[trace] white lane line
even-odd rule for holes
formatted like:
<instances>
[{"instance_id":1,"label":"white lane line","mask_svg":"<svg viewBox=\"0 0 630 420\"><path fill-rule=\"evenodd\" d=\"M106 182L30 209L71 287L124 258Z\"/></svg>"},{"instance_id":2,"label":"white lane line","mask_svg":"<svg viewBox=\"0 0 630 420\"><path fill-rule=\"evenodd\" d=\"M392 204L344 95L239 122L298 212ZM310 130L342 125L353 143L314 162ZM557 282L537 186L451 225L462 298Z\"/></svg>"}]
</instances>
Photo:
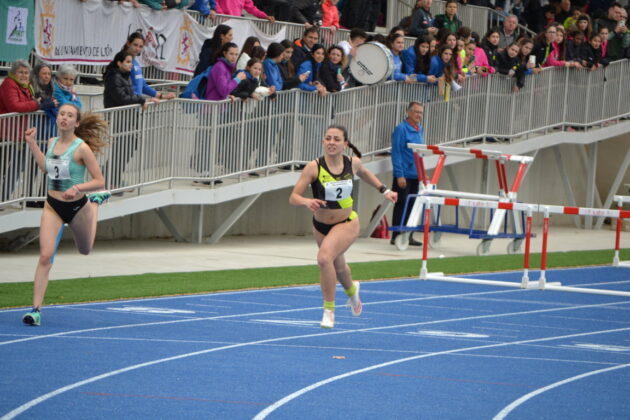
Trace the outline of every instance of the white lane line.
<instances>
[{"instance_id":1,"label":"white lane line","mask_svg":"<svg viewBox=\"0 0 630 420\"><path fill-rule=\"evenodd\" d=\"M108 330L115 329L139 327L159 325L164 325L176 323L225 319L253 316L266 315L284 313L296 312L308 310L322 310L319 304L317 307L307 307L283 310L250 313L246 313L208 317L202 317L183 319L168 321L158 321L154 322L120 325L68 331L44 335L32 336L22 339L0 342L0 346L34 340L60 336L78 333ZM498 290L500 291L478 292L461 294L437 296L409 299L381 301L364 303L364 306L369 305L376 305L411 301L454 298L463 296L476 295L481 295L518 292L518 290Z\"/></svg>"},{"instance_id":2,"label":"white lane line","mask_svg":"<svg viewBox=\"0 0 630 420\"><path fill-rule=\"evenodd\" d=\"M550 312L588 308L629 303L625 302L615 302L603 304L585 305L569 308L556 308L488 315L441 320L367 328L355 330L342 330L319 333L269 339L231 345L194 352L138 364L103 374L68 385L34 399L13 410L5 415L0 420L9 420L22 413L32 407L55 396L80 386L126 372L144 367L207 353L259 344L305 338L316 337L324 335L333 335L384 330L390 329L449 322L464 321L488 318ZM449 351L403 359L403 361L433 355L454 353L466 350L488 348L514 344L519 342L496 344ZM555 338L545 338L543 339L526 340L522 343L550 340ZM595 333L584 333L580 334L575 334L565 337L573 337L587 335ZM630 330L630 327L621 329L605 331L621 331ZM384 365L395 364L390 362Z\"/></svg>"},{"instance_id":3,"label":"white lane line","mask_svg":"<svg viewBox=\"0 0 630 420\"><path fill-rule=\"evenodd\" d=\"M615 366L589 372L588 372L565 379L533 391L521 397L505 407L492 419L495 420L502 420L512 411L516 408L532 398L554 388L564 385L571 382L591 376L628 367L630 367L630 364L624 364Z\"/></svg>"},{"instance_id":4,"label":"white lane line","mask_svg":"<svg viewBox=\"0 0 630 420\"><path fill-rule=\"evenodd\" d=\"M630 330L630 327L618 329L595 331L584 333L534 339L487 345L464 348L431 353L404 358L370 366L325 379L310 385L284 397L258 413L252 420L260 420L264 419L270 414L282 406L295 399L307 393L324 385L352 376L375 370L384 367L424 358L475 350L485 349L539 342L570 338L590 335L624 331ZM606 368L609 370L613 368Z\"/></svg>"}]
</instances>

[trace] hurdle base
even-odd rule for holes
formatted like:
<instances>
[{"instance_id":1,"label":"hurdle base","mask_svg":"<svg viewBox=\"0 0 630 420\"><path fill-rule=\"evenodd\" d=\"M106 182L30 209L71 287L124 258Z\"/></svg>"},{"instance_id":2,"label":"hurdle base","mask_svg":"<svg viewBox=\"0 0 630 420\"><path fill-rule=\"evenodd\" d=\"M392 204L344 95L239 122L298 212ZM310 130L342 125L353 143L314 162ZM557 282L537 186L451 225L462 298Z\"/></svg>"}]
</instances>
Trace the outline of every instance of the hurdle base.
<instances>
[{"instance_id":1,"label":"hurdle base","mask_svg":"<svg viewBox=\"0 0 630 420\"><path fill-rule=\"evenodd\" d=\"M456 283L477 284L495 286L528 289L539 289L540 285L539 281L529 281L525 288L521 282L513 282L493 280L475 279L440 275L437 273L429 273L424 280L431 280ZM557 287L561 286L561 282L546 282L544 286L552 285Z\"/></svg>"},{"instance_id":2,"label":"hurdle base","mask_svg":"<svg viewBox=\"0 0 630 420\"><path fill-rule=\"evenodd\" d=\"M616 263L613 263L613 266L618 267L625 267L630 268L630 261L616 261Z\"/></svg>"},{"instance_id":3,"label":"hurdle base","mask_svg":"<svg viewBox=\"0 0 630 420\"><path fill-rule=\"evenodd\" d=\"M619 291L602 289L582 288L578 287L562 286L548 286L545 290L568 292L582 293L589 294L597 294L602 295L617 296L630 297L630 292Z\"/></svg>"}]
</instances>

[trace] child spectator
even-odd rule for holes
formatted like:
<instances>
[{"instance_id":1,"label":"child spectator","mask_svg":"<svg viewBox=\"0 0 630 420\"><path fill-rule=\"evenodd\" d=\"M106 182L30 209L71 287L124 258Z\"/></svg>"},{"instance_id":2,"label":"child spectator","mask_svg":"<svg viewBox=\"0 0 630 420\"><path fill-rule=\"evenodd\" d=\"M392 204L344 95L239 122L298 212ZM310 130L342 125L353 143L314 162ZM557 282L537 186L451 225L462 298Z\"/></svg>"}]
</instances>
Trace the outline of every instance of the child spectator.
<instances>
[{"instance_id":1,"label":"child spectator","mask_svg":"<svg viewBox=\"0 0 630 420\"><path fill-rule=\"evenodd\" d=\"M586 68L593 70L603 67L608 66L608 60L602 57L602 46L601 48L602 41L600 35L594 35L591 39L589 43L584 45L581 58L582 60L582 65Z\"/></svg>"},{"instance_id":2,"label":"child spectator","mask_svg":"<svg viewBox=\"0 0 630 420\"><path fill-rule=\"evenodd\" d=\"M342 71L344 65L345 57L343 50L338 46L330 46L326 53L326 58L321 67L319 73L319 79L328 92L340 92L344 87L345 82Z\"/></svg>"},{"instance_id":3,"label":"child spectator","mask_svg":"<svg viewBox=\"0 0 630 420\"><path fill-rule=\"evenodd\" d=\"M261 77L263 67L260 59L256 58L252 58L248 62L245 69L237 72L237 74L242 72L246 76L231 93L232 96L240 98L245 101L248 98L252 98L256 100L261 100L265 97L274 94L276 89L275 86L268 87Z\"/></svg>"},{"instance_id":4,"label":"child spectator","mask_svg":"<svg viewBox=\"0 0 630 420\"><path fill-rule=\"evenodd\" d=\"M275 22L275 18L258 9L254 4L252 0L216 0L217 8L217 13L222 14L241 17L245 11L254 16L261 19L265 19L273 23Z\"/></svg>"},{"instance_id":5,"label":"child spectator","mask_svg":"<svg viewBox=\"0 0 630 420\"><path fill-rule=\"evenodd\" d=\"M296 75L296 67L293 60L293 56L295 44L290 41L285 39L280 43L284 47L284 51L282 55L282 59L278 65L283 79L284 89L285 90L293 89L298 87L300 83L305 81L309 75L305 72Z\"/></svg>"},{"instance_id":6,"label":"child spectator","mask_svg":"<svg viewBox=\"0 0 630 420\"><path fill-rule=\"evenodd\" d=\"M77 70L72 65L66 64L62 64L59 68L53 83L53 97L58 103L58 107L69 103L75 106L79 109L81 109L82 105L80 100L74 88L74 84L77 74Z\"/></svg>"},{"instance_id":7,"label":"child spectator","mask_svg":"<svg viewBox=\"0 0 630 420\"><path fill-rule=\"evenodd\" d=\"M534 41L530 38L525 37L520 39L517 43L520 49L519 53L519 57L521 62L525 69L525 75L536 74L542 70L536 66L536 62L535 57L532 53L534 46ZM534 60L530 59L530 57L534 57Z\"/></svg>"},{"instance_id":8,"label":"child spectator","mask_svg":"<svg viewBox=\"0 0 630 420\"><path fill-rule=\"evenodd\" d=\"M233 78L232 75L234 73L239 52L237 45L231 42L226 42L217 53L216 60L209 75L205 93L203 99L207 100L220 101L228 98L229 95L246 77L245 73L241 72L237 73Z\"/></svg>"},{"instance_id":9,"label":"child spectator","mask_svg":"<svg viewBox=\"0 0 630 420\"><path fill-rule=\"evenodd\" d=\"M226 42L232 42L233 36L232 28L227 25L220 24L215 29L212 38L205 40L199 55L199 61L194 72L194 76L203 73L209 66L214 64L215 60L216 54Z\"/></svg>"},{"instance_id":10,"label":"child spectator","mask_svg":"<svg viewBox=\"0 0 630 420\"><path fill-rule=\"evenodd\" d=\"M436 79L434 76L430 76L429 72L431 60L431 54L430 50L431 46L431 41L435 41L431 35L425 35L417 38L413 46L406 49L402 52L404 73L411 74L416 74L416 81L424 83L435 83Z\"/></svg>"},{"instance_id":11,"label":"child spectator","mask_svg":"<svg viewBox=\"0 0 630 420\"><path fill-rule=\"evenodd\" d=\"M490 29L485 35L481 45L486 55L488 63L492 67L496 67L497 58L498 52L498 47L500 39L500 35L498 29ZM554 37L555 35L555 27L554 29Z\"/></svg>"},{"instance_id":12,"label":"child spectator","mask_svg":"<svg viewBox=\"0 0 630 420\"><path fill-rule=\"evenodd\" d=\"M587 15L581 14L578 18L575 24L571 26L568 30L572 32L576 30L580 31L584 34L585 38L583 39L587 40L591 39L592 33L592 24L589 16Z\"/></svg>"},{"instance_id":13,"label":"child spectator","mask_svg":"<svg viewBox=\"0 0 630 420\"><path fill-rule=\"evenodd\" d=\"M149 102L159 103L159 99L155 98L147 99L143 96L134 93L130 77L133 64L133 55L129 52L124 50L117 53L106 68L103 78L104 82L104 107L108 108L127 105L140 104L146 109Z\"/></svg>"},{"instance_id":14,"label":"child spectator","mask_svg":"<svg viewBox=\"0 0 630 420\"><path fill-rule=\"evenodd\" d=\"M607 58L607 51L608 41L609 31L607 27L603 26L599 29L598 34L601 40L601 48L602 58L605 59Z\"/></svg>"},{"instance_id":15,"label":"child spectator","mask_svg":"<svg viewBox=\"0 0 630 420\"><path fill-rule=\"evenodd\" d=\"M566 42L566 50L565 55L567 61L577 61L581 63L582 50L585 45L584 40L585 40L584 33L580 31L575 31L569 34L569 38Z\"/></svg>"},{"instance_id":16,"label":"child spectator","mask_svg":"<svg viewBox=\"0 0 630 420\"><path fill-rule=\"evenodd\" d=\"M434 25L438 30L443 28L447 29L451 32L454 33L458 31L458 29L462 27L462 22L457 17L458 4L456 0L447 0L445 7L445 13L436 15L434 21Z\"/></svg>"},{"instance_id":17,"label":"child spectator","mask_svg":"<svg viewBox=\"0 0 630 420\"><path fill-rule=\"evenodd\" d=\"M284 89L284 82L279 65L283 58L283 55L285 48L279 43L274 42L269 45L267 52L267 56L263 62L263 66L264 72L268 85L274 87L276 92Z\"/></svg>"},{"instance_id":18,"label":"child spectator","mask_svg":"<svg viewBox=\"0 0 630 420\"><path fill-rule=\"evenodd\" d=\"M512 43L502 52L498 53L496 69L498 73L503 74L516 79L516 83L513 88L513 92L517 92L524 87L525 75L523 66L518 55L520 49L517 43Z\"/></svg>"},{"instance_id":19,"label":"child spectator","mask_svg":"<svg viewBox=\"0 0 630 420\"><path fill-rule=\"evenodd\" d=\"M260 46L260 40L254 36L249 36L245 41L241 50L241 52L237 61L236 68L237 70L241 70L245 69L251 57L251 53L254 47Z\"/></svg>"},{"instance_id":20,"label":"child spectator","mask_svg":"<svg viewBox=\"0 0 630 420\"><path fill-rule=\"evenodd\" d=\"M339 16L339 12L337 6L338 0L323 0L321 4L322 16L322 27L331 27L333 31L340 28Z\"/></svg>"},{"instance_id":21,"label":"child spectator","mask_svg":"<svg viewBox=\"0 0 630 420\"><path fill-rule=\"evenodd\" d=\"M438 54L432 57L429 71L429 75L431 75L438 79L450 84L456 79L457 75L454 62L453 53L453 49L445 45L441 45L438 50Z\"/></svg>"},{"instance_id":22,"label":"child spectator","mask_svg":"<svg viewBox=\"0 0 630 420\"><path fill-rule=\"evenodd\" d=\"M299 89L306 91L313 92L317 91L320 96L324 96L328 93L324 85L323 85L318 81L319 77L319 71L325 57L325 49L323 45L319 44L316 44L312 46L310 57L303 62L299 67L297 73L300 74L307 73L307 78L299 84Z\"/></svg>"},{"instance_id":23,"label":"child spectator","mask_svg":"<svg viewBox=\"0 0 630 420\"><path fill-rule=\"evenodd\" d=\"M475 41L476 45L474 52L475 60L475 69L476 73L481 75L485 77L489 74L495 73L495 67L491 66L485 51L481 46L481 39L479 35L474 31L471 35L471 41Z\"/></svg>"},{"instance_id":24,"label":"child spectator","mask_svg":"<svg viewBox=\"0 0 630 420\"><path fill-rule=\"evenodd\" d=\"M403 72L402 58L401 54L404 48L404 37L401 35L396 33L389 36L387 42L387 46L390 50L392 52L394 64L394 68L389 80L403 81L406 83L411 83L415 81L415 75L410 75Z\"/></svg>"}]
</instances>

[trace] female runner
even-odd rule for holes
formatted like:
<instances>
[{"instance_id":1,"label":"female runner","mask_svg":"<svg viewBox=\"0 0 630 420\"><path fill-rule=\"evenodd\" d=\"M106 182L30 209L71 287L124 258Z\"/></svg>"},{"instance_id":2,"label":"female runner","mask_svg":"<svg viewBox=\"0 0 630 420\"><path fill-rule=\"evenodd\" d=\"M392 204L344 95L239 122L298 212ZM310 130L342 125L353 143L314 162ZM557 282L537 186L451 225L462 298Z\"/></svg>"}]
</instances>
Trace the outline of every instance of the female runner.
<instances>
[{"instance_id":1,"label":"female runner","mask_svg":"<svg viewBox=\"0 0 630 420\"><path fill-rule=\"evenodd\" d=\"M340 282L345 290L353 315L358 316L362 313L362 305L359 295L359 281L352 282L350 269L345 260L344 253L357 238L360 226L357 213L352 210L353 199L351 195L353 188L353 178L355 174L364 181L376 188L390 201L395 202L398 194L390 190L381 183L378 178L363 166L360 159L361 153L349 142L346 129L337 125L330 125L326 131L323 140L324 155L306 165L290 196L289 203L295 206L306 206L313 214L313 232L319 248L317 259L320 270L320 284L324 300L323 318L320 324L322 328L333 328L335 320L335 295L336 279ZM309 198L302 196L310 183L314 198ZM357 157L349 157L344 154L347 147L351 148Z\"/></svg>"}]
</instances>

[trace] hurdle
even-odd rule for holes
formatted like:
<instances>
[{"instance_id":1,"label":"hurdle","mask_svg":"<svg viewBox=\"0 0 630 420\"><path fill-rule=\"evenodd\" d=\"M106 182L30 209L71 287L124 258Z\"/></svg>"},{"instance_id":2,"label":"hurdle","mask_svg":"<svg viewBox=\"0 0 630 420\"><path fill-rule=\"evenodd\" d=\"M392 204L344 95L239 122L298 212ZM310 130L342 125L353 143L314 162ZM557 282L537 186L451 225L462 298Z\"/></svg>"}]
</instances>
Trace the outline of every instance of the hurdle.
<instances>
[{"instance_id":1,"label":"hurdle","mask_svg":"<svg viewBox=\"0 0 630 420\"><path fill-rule=\"evenodd\" d=\"M620 261L619 255L620 245L620 239L624 216L620 213L622 212L624 203L630 203L630 196L615 195L614 200L617 204L620 215L617 219L616 225L615 246L613 261L612 266L626 267L630 268L630 261Z\"/></svg>"},{"instance_id":2,"label":"hurdle","mask_svg":"<svg viewBox=\"0 0 630 420\"><path fill-rule=\"evenodd\" d=\"M418 196L435 196L503 202L516 202L518 192L526 173L528 166L533 162L534 158L530 156L526 156L506 154L500 151L418 144L408 144L409 149L413 150L420 185ZM471 157L495 162L499 187L499 194L495 195L485 194L439 189L437 187L448 156ZM498 207L493 215L487 232L488 236L498 236L505 214L506 210ZM419 225L422 218L422 206L417 200L411 210L405 227L410 230ZM438 160L431 178L428 176L424 160L428 156L438 156ZM519 165L512 184L508 183L506 167L507 162L515 162ZM492 238L483 239L477 254L482 255L488 251ZM520 220L515 215L512 221L515 232L519 235L523 235L523 228ZM517 251L520 247L522 239L514 240L513 252Z\"/></svg>"},{"instance_id":3,"label":"hurdle","mask_svg":"<svg viewBox=\"0 0 630 420\"><path fill-rule=\"evenodd\" d=\"M579 215L586 216L608 217L621 219L630 217L630 211L579 207L521 203L501 202L485 200L476 200L440 197L423 196L417 198L424 206L424 238L421 268L419 278L423 280L429 280L519 288L608 295L630 297L630 292L600 289L565 286L558 282L547 282L546 278L547 262L547 245L549 233L549 219L551 214ZM427 242L430 229L430 213L432 204L448 206L456 206L526 211L527 215L526 223L525 250L523 268L523 275L520 282L515 282L464 278L452 276L445 276L441 273L428 273L428 247ZM532 219L533 213L543 213L543 227L540 273L538 280L530 281L529 277Z\"/></svg>"}]
</instances>

